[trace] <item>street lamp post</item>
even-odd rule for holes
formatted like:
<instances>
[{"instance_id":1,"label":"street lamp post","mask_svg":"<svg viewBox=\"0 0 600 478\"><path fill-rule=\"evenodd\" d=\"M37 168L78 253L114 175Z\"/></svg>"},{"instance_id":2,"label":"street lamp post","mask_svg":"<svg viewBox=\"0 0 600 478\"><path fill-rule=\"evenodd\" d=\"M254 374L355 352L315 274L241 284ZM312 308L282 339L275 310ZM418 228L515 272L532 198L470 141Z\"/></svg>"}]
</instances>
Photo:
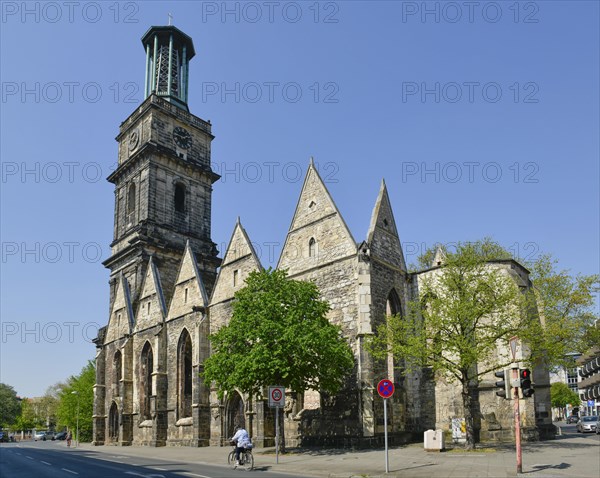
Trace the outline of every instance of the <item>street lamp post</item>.
<instances>
[{"instance_id":1,"label":"street lamp post","mask_svg":"<svg viewBox=\"0 0 600 478\"><path fill-rule=\"evenodd\" d=\"M79 441L79 395L78 391L72 391L71 393L76 395L77 397L77 404L76 423L76 442L75 446L78 447Z\"/></svg>"}]
</instances>

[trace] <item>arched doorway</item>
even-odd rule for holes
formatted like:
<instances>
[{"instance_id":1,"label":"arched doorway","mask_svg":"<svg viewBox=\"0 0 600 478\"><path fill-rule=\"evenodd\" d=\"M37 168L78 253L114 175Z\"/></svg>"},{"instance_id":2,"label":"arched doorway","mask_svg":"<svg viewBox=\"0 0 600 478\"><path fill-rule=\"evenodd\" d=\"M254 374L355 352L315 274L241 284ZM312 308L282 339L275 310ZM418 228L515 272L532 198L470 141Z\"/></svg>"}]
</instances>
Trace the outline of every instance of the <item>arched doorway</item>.
<instances>
[{"instance_id":1,"label":"arched doorway","mask_svg":"<svg viewBox=\"0 0 600 478\"><path fill-rule=\"evenodd\" d=\"M231 394L227 402L226 409L226 416L227 420L225 426L226 437L230 437L233 436L235 426L239 426L246 428L245 418L244 403L239 393L234 391Z\"/></svg>"},{"instance_id":2,"label":"arched doorway","mask_svg":"<svg viewBox=\"0 0 600 478\"><path fill-rule=\"evenodd\" d=\"M116 403L112 402L109 413L109 438L111 442L118 442L119 436L119 416L118 407Z\"/></svg>"}]
</instances>

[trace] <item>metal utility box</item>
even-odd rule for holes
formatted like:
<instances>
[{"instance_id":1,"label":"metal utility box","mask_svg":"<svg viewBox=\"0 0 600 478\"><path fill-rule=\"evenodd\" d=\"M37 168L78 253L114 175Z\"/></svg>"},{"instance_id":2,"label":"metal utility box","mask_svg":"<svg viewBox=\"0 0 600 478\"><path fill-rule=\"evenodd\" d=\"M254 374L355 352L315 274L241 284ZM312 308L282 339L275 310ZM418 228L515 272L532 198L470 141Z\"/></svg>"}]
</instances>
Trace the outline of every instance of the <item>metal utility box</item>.
<instances>
[{"instance_id":1,"label":"metal utility box","mask_svg":"<svg viewBox=\"0 0 600 478\"><path fill-rule=\"evenodd\" d=\"M445 449L444 435L442 430L428 430L424 432L424 451L435 451L439 452Z\"/></svg>"}]
</instances>

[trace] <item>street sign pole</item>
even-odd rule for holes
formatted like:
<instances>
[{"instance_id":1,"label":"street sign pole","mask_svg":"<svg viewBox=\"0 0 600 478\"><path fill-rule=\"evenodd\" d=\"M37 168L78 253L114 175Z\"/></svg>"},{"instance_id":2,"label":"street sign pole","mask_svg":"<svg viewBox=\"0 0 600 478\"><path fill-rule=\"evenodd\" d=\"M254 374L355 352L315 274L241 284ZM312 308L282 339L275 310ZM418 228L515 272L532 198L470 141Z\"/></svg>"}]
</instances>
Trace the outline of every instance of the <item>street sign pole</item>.
<instances>
[{"instance_id":1,"label":"street sign pole","mask_svg":"<svg viewBox=\"0 0 600 478\"><path fill-rule=\"evenodd\" d=\"M279 462L278 460L279 456L279 424L278 413L279 407L275 407L275 412L276 432L276 461L277 465Z\"/></svg>"},{"instance_id":2,"label":"street sign pole","mask_svg":"<svg viewBox=\"0 0 600 478\"><path fill-rule=\"evenodd\" d=\"M276 462L278 465L279 461L279 414L278 412L279 408L283 407L285 403L285 387L281 386L269 386L269 407L275 408L275 425L276 435L275 439L276 443Z\"/></svg>"},{"instance_id":3,"label":"street sign pole","mask_svg":"<svg viewBox=\"0 0 600 478\"><path fill-rule=\"evenodd\" d=\"M517 473L520 474L522 473L522 459L521 436L520 414L519 397L519 390L518 386L513 388L514 404L515 435L516 450L517 460ZM518 375L519 373L518 369L512 369L511 372L513 375L513 379L518 379Z\"/></svg>"},{"instance_id":4,"label":"street sign pole","mask_svg":"<svg viewBox=\"0 0 600 478\"><path fill-rule=\"evenodd\" d=\"M383 398L384 412L384 430L385 452L385 467L386 473L389 473L389 466L388 443L388 431L387 408L387 399L393 395L395 389L394 385L390 380L384 379L379 382L377 388L378 394Z\"/></svg>"},{"instance_id":5,"label":"street sign pole","mask_svg":"<svg viewBox=\"0 0 600 478\"><path fill-rule=\"evenodd\" d=\"M385 455L385 472L389 474L389 468L388 445L388 431L387 408L387 399L385 398L383 399L384 405L384 425Z\"/></svg>"}]
</instances>

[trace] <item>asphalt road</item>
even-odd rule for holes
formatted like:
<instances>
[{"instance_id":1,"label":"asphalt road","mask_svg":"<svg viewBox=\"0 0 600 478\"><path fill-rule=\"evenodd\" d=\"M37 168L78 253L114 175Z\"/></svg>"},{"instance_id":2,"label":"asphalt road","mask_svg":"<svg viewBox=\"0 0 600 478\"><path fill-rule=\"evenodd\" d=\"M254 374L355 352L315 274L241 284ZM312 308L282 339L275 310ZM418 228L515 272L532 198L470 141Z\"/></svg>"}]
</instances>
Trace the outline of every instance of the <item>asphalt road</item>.
<instances>
[{"instance_id":1,"label":"asphalt road","mask_svg":"<svg viewBox=\"0 0 600 478\"><path fill-rule=\"evenodd\" d=\"M63 442L28 442L16 444L3 444L0 448L0 477L5 478L74 478L78 476L85 478L131 478L135 477L154 478L227 478L244 477L246 472L242 470L234 470L227 466L187 463L169 462L141 457L119 456L117 448L114 457L82 449L66 448ZM274 473L258 466L252 472L252 477L289 478L298 475ZM224 462L230 449L224 449Z\"/></svg>"},{"instance_id":2,"label":"asphalt road","mask_svg":"<svg viewBox=\"0 0 600 478\"><path fill-rule=\"evenodd\" d=\"M76 449L66 447L65 442L46 442L0 443L0 478L90 477L131 478L135 477L156 478L228 478L249 477L282 478L314 476L322 478L334 476L382 476L383 456L382 450L339 450L335 449L311 450L284 456L278 465L271 450L256 450L255 457L257 469L248 475L243 470L233 470L225 465L229 447L190 448L186 447L93 447L88 444ZM424 453L420 444L393 448L390 452L390 475L402 478L418 478L515 477L515 458L514 445L500 444L486 452L472 452ZM600 477L600 436L592 433L578 434L574 425L556 422L563 432L556 439L542 442L524 442L523 447L523 466L526 476L533 478Z\"/></svg>"}]
</instances>

